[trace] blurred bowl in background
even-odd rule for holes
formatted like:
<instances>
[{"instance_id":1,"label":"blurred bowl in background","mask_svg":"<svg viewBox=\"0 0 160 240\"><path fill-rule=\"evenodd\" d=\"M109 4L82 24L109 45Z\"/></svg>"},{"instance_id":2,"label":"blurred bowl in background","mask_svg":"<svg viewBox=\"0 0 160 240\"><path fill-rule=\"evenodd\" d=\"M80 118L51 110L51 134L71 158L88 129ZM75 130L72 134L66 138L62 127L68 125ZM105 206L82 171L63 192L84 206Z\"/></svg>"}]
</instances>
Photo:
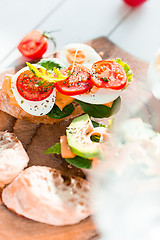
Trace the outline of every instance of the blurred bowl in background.
<instances>
[{"instance_id":1,"label":"blurred bowl in background","mask_svg":"<svg viewBox=\"0 0 160 240\"><path fill-rule=\"evenodd\" d=\"M99 167L92 172L93 190L92 194L93 204L93 210L95 213L94 219L102 235L102 239L111 240L160 240L160 147L160 134L152 130L152 127L148 124L144 123L141 119L137 118L138 119L128 119L115 129L110 144L106 145L104 158Z\"/></svg>"},{"instance_id":2,"label":"blurred bowl in background","mask_svg":"<svg viewBox=\"0 0 160 240\"><path fill-rule=\"evenodd\" d=\"M158 99L160 99L160 48L156 53L153 60L151 62L148 69L148 82L152 92L154 96Z\"/></svg>"}]
</instances>

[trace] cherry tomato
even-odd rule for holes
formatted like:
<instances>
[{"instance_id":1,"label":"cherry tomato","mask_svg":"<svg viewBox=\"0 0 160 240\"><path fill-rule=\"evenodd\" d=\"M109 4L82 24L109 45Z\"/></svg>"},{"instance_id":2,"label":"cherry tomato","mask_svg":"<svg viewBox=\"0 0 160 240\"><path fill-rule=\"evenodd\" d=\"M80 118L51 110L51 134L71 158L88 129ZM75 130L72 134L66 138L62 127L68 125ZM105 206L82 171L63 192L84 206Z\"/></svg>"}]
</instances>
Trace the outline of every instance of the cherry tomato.
<instances>
[{"instance_id":1,"label":"cherry tomato","mask_svg":"<svg viewBox=\"0 0 160 240\"><path fill-rule=\"evenodd\" d=\"M18 76L16 84L17 88L18 91L21 96L27 100L34 101L39 101L43 100L49 96L52 92L53 90L53 86L45 87L42 85L43 86L38 86L37 83L38 81L42 80L42 79L35 76L31 71L27 70L23 72Z\"/></svg>"},{"instance_id":2,"label":"cherry tomato","mask_svg":"<svg viewBox=\"0 0 160 240\"><path fill-rule=\"evenodd\" d=\"M21 41L18 46L19 51L25 56L32 59L37 59L42 57L42 56L46 51L48 47L47 38L43 36L43 35L40 31L36 30L34 30L25 36Z\"/></svg>"},{"instance_id":3,"label":"cherry tomato","mask_svg":"<svg viewBox=\"0 0 160 240\"><path fill-rule=\"evenodd\" d=\"M78 64L77 63L74 67L73 73L65 80L58 82L55 83L55 86L57 90L61 93L65 95L69 95L70 96L82 94L86 92L92 87L92 83L90 79L91 77L89 70L82 65ZM71 71L73 66L72 65L67 69Z\"/></svg>"},{"instance_id":4,"label":"cherry tomato","mask_svg":"<svg viewBox=\"0 0 160 240\"><path fill-rule=\"evenodd\" d=\"M123 0L124 2L130 6L135 7L140 5L147 1L148 0Z\"/></svg>"},{"instance_id":5,"label":"cherry tomato","mask_svg":"<svg viewBox=\"0 0 160 240\"><path fill-rule=\"evenodd\" d=\"M127 82L127 77L125 72L121 65L113 61L101 60L103 61L99 61L93 64L91 71L91 80L94 85L99 88L108 88L116 90L120 90L120 89L124 88Z\"/></svg>"}]
</instances>

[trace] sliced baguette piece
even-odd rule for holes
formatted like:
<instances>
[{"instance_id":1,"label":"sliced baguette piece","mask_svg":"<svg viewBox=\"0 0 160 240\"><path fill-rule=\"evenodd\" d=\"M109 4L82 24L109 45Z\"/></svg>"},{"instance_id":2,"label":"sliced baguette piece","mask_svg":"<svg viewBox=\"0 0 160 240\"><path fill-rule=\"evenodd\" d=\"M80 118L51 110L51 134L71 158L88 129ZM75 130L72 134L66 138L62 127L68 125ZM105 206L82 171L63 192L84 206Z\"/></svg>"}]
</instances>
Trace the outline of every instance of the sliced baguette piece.
<instances>
[{"instance_id":1,"label":"sliced baguette piece","mask_svg":"<svg viewBox=\"0 0 160 240\"><path fill-rule=\"evenodd\" d=\"M89 183L85 180L78 177L70 178L65 177L60 174L57 170L42 166L33 166L26 169L9 185L3 190L2 197L2 201L9 209L18 214L26 217L33 220L44 223L58 226L65 225L75 224L84 219L90 215L89 203L90 193L90 187Z\"/></svg>"},{"instance_id":2,"label":"sliced baguette piece","mask_svg":"<svg viewBox=\"0 0 160 240\"><path fill-rule=\"evenodd\" d=\"M75 109L72 114L64 118L60 119L55 119L51 118L46 115L40 116L34 116L26 112L19 106L17 106L9 104L9 98L6 92L0 90L0 110L9 114L14 117L18 119L24 119L29 121L30 122L38 124L40 123L49 124L54 124L55 122L59 122L64 120L68 120L76 117L82 114L83 112L83 111L79 105L75 102L73 104L75 108Z\"/></svg>"},{"instance_id":3,"label":"sliced baguette piece","mask_svg":"<svg viewBox=\"0 0 160 240\"><path fill-rule=\"evenodd\" d=\"M4 132L0 131L0 188L3 188L5 185L10 183L27 165L29 161L29 158L23 147L21 143L13 133L10 133L6 131Z\"/></svg>"}]
</instances>

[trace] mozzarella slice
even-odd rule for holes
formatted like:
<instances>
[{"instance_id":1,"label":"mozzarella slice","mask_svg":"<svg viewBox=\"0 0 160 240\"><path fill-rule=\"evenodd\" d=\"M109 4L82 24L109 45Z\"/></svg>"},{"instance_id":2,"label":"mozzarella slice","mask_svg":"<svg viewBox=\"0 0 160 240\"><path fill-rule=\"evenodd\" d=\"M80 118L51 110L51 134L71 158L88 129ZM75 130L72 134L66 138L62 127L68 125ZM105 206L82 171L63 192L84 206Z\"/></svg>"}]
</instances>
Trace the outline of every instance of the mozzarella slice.
<instances>
[{"instance_id":1,"label":"mozzarella slice","mask_svg":"<svg viewBox=\"0 0 160 240\"><path fill-rule=\"evenodd\" d=\"M27 100L20 95L17 89L16 84L17 79L19 75L23 72L30 69L28 68L30 67L24 67L13 76L11 82L11 87L14 95L16 99L16 100L21 108L26 112L32 115L37 116L41 116L46 114L50 112L53 107L55 102L56 92L55 88L54 88L52 93L46 99L39 101L33 101ZM38 68L41 67L38 65L34 65Z\"/></svg>"},{"instance_id":2,"label":"mozzarella slice","mask_svg":"<svg viewBox=\"0 0 160 240\"><path fill-rule=\"evenodd\" d=\"M121 90L116 90L101 88L96 91L95 92L91 90L90 93L87 93L79 95L75 95L74 98L78 100L92 104L103 104L108 103L113 101L118 97L119 97L122 92Z\"/></svg>"}]
</instances>

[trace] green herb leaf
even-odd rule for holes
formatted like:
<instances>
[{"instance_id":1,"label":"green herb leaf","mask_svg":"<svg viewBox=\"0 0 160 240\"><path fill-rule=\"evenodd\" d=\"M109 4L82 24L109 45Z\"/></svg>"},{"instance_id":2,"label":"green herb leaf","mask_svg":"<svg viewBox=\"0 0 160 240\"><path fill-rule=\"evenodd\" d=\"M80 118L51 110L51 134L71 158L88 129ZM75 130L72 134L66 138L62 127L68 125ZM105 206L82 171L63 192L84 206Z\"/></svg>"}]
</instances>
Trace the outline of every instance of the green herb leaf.
<instances>
[{"instance_id":1,"label":"green herb leaf","mask_svg":"<svg viewBox=\"0 0 160 240\"><path fill-rule=\"evenodd\" d=\"M114 61L121 65L126 73L127 77L127 81L130 82L131 82L132 78L133 78L133 74L131 70L129 65L121 60L120 58L115 59L117 60L113 59L113 61Z\"/></svg>"},{"instance_id":2,"label":"green herb leaf","mask_svg":"<svg viewBox=\"0 0 160 240\"><path fill-rule=\"evenodd\" d=\"M56 143L56 144L45 151L45 154L56 154L54 153L58 154L61 154L61 147L60 143Z\"/></svg>"},{"instance_id":3,"label":"green herb leaf","mask_svg":"<svg viewBox=\"0 0 160 240\"><path fill-rule=\"evenodd\" d=\"M62 111L61 111L57 105L55 103L54 106L51 111L47 114L50 118L59 119L63 118L70 115L74 110L74 107L72 103L70 103L70 104L64 107Z\"/></svg>"},{"instance_id":4,"label":"green herb leaf","mask_svg":"<svg viewBox=\"0 0 160 240\"><path fill-rule=\"evenodd\" d=\"M92 168L92 160L83 158L78 156L74 157L76 158L66 158L65 160L70 164L78 168L81 168L88 169Z\"/></svg>"},{"instance_id":5,"label":"green herb leaf","mask_svg":"<svg viewBox=\"0 0 160 240\"><path fill-rule=\"evenodd\" d=\"M99 127L99 123L95 121L91 120L94 128Z\"/></svg>"},{"instance_id":6,"label":"green herb leaf","mask_svg":"<svg viewBox=\"0 0 160 240\"><path fill-rule=\"evenodd\" d=\"M102 78L104 82L108 82L110 80L106 77L104 77Z\"/></svg>"},{"instance_id":7,"label":"green herb leaf","mask_svg":"<svg viewBox=\"0 0 160 240\"><path fill-rule=\"evenodd\" d=\"M103 127L106 128L109 127L105 125L101 123L100 122L99 127Z\"/></svg>"},{"instance_id":8,"label":"green herb leaf","mask_svg":"<svg viewBox=\"0 0 160 240\"><path fill-rule=\"evenodd\" d=\"M66 67L64 65L60 63L61 62L56 59L57 58L52 58L50 59L41 59L37 64L47 69L48 70L54 70L52 69L56 68L60 69Z\"/></svg>"},{"instance_id":9,"label":"green herb leaf","mask_svg":"<svg viewBox=\"0 0 160 240\"><path fill-rule=\"evenodd\" d=\"M83 111L89 115L90 116L97 118L107 118L115 114L119 111L121 103L121 99L119 96L113 103L111 108L108 107L104 105L96 104L91 104L83 102L79 100L75 100L81 107Z\"/></svg>"},{"instance_id":10,"label":"green herb leaf","mask_svg":"<svg viewBox=\"0 0 160 240\"><path fill-rule=\"evenodd\" d=\"M98 127L102 127L107 128L107 126L102 124L103 123L99 123L97 122L92 120L92 123L94 128Z\"/></svg>"}]
</instances>

